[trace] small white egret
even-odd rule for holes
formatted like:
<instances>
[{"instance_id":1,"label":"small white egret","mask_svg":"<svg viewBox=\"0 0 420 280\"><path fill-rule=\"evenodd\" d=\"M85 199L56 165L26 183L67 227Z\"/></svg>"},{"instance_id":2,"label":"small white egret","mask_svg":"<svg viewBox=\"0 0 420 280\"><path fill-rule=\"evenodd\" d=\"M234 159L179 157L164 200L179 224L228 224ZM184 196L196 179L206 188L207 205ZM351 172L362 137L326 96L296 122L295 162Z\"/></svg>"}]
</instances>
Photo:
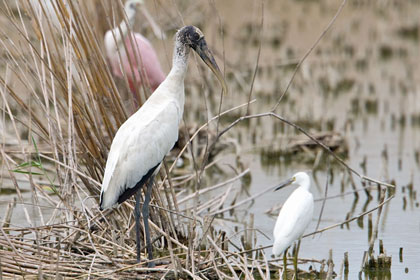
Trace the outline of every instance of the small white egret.
<instances>
[{"instance_id":1,"label":"small white egret","mask_svg":"<svg viewBox=\"0 0 420 280\"><path fill-rule=\"evenodd\" d=\"M166 78L137 112L124 122L117 132L112 142L107 161L103 180L100 198L100 209L110 208L116 204L120 204L137 192L135 210L137 242L137 261L140 261L140 223L139 225L141 188L145 183L147 188L142 211L146 237L148 257L150 261L153 257L148 220L148 206L150 199L154 176L157 172L166 154L171 150L178 138L179 125L183 117L185 95L184 90L184 78L186 73L190 48L195 51L213 72L222 84L224 92L226 92L226 84L213 56L208 48L203 34L196 26L185 26L176 33L172 68ZM153 266L153 262L149 262L147 266Z\"/></svg>"},{"instance_id":2,"label":"small white egret","mask_svg":"<svg viewBox=\"0 0 420 280\"><path fill-rule=\"evenodd\" d=\"M306 172L298 172L291 178L279 185L275 190L276 191L288 185L293 185L298 187L288 198L281 209L275 225L273 233L274 237L274 242L272 252L275 256L279 256L296 240L300 239L312 218L314 209L314 204L313 195L309 192L310 184L310 178Z\"/></svg>"}]
</instances>

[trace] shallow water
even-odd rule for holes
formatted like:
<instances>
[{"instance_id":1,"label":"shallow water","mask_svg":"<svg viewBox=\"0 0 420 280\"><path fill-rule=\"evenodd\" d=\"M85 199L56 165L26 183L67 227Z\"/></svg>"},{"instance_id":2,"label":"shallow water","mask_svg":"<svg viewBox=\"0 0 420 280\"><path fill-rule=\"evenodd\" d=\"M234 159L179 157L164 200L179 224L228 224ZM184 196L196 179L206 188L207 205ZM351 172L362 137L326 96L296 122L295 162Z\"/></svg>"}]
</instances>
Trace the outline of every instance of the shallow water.
<instances>
[{"instance_id":1,"label":"shallow water","mask_svg":"<svg viewBox=\"0 0 420 280\"><path fill-rule=\"evenodd\" d=\"M313 133L333 129L341 133L347 141L349 149L347 162L350 166L372 178L388 181L395 180L396 185L395 198L383 208L378 239L382 239L387 254L392 256L392 279L417 279L420 272L420 214L417 194L419 190L420 114L419 72L420 68L419 21L420 4L415 1L359 1L348 2L336 23L305 62L277 112L289 120L297 122ZM294 65L318 37L338 8L338 1L265 1L264 28L262 36L260 68L255 81L252 98L258 99L249 109L252 114L270 110L290 79ZM218 1L214 5L205 0L196 5L203 6L203 14L180 8L186 3L177 3L179 11L186 23L201 25L211 47L222 65L223 50L227 61L226 69L230 92L224 101L223 110L247 101L259 46L261 13L261 2L249 0ZM240 169L234 151L238 154L243 167L251 169L250 186L236 182L234 186L242 199L247 197L246 190L252 195L277 184L300 170L311 170L315 161L302 162L294 157L267 160L262 151L274 151L285 147L288 141L284 136L295 135L295 130L267 117L234 127L222 140L238 143L236 152L232 144L219 155L219 166L226 172L207 179L208 186L235 175L227 164ZM342 228L336 228L303 240L299 257L311 259L327 259L329 250L333 250L335 270L338 274L345 251L349 253L349 280L358 277L364 251L368 249L367 216L364 216L362 229L355 221ZM272 232L276 216L271 216L265 213L270 208L281 205L293 190L287 189L280 192L266 194L236 210L224 219L216 219L215 224L233 234L235 225L241 229L252 213L255 217L254 227L265 234L257 233L259 245L270 245ZM351 210L355 215L378 205L376 190L371 190L373 199L369 202L362 190L356 203L352 194L327 200L319 228L343 221ZM190 124L205 120L201 92L187 84L186 123ZM332 163L333 180L329 185L328 196L352 190L350 184L341 185L342 169ZM327 171L325 167L314 174L312 189L315 198L323 198ZM27 225L24 211L14 211L13 225L23 226ZM0 194L0 208L2 212L15 194ZM315 229L321 205L317 201L312 222L308 229L308 233ZM154 42L160 52L171 51L171 40L162 43ZM217 114L218 95L208 103L210 114ZM235 112L222 119L222 126L226 126L240 114ZM192 61L188 80L198 79L197 68ZM226 40L219 39L219 18L223 25ZM39 217L37 210L28 206L29 215ZM403 247L403 262L399 261L399 250ZM31 204L30 192L22 194ZM406 185L413 183L412 196ZM4 179L3 185L11 186L10 181ZM47 217L50 210L46 207L43 211ZM160 17L160 23L165 26L165 19ZM355 177L357 187L361 187L359 180ZM165 58L161 58L163 65L167 65ZM378 240L374 250L378 253ZM384 150L389 160L384 160ZM375 223L377 213L372 216ZM365 160L365 171L362 165Z\"/></svg>"},{"instance_id":2,"label":"shallow water","mask_svg":"<svg viewBox=\"0 0 420 280\"><path fill-rule=\"evenodd\" d=\"M282 116L294 121L305 121L305 128L315 128L314 132L332 127L346 137L349 147L347 163L359 172L373 178L396 183L395 198L384 206L380 222L378 239L382 239L387 254L392 256L392 279L416 279L420 273L420 242L420 216L418 199L420 128L419 124L420 100L418 75L420 58L418 45L419 23L417 16L420 6L413 1L358 1L347 4L337 21L302 67L278 111ZM254 88L254 95L258 103L250 108L253 113L268 111L289 80L293 68L278 66L284 62L301 57L316 39L337 10L339 3L331 1L289 1L280 3L270 1L265 4L264 30L260 66L267 66L257 76ZM288 162L283 159L267 161L261 155L261 150L274 150L288 143L281 136L295 134L294 129L278 127L278 121L267 118L233 130L232 135L241 135L240 139L243 166L250 168L252 181L248 189L251 195L276 184L298 171L312 169L313 161L306 164L292 158ZM368 217L364 216L362 229L355 220L342 228L336 228L303 240L299 257L311 259L328 259L329 248L333 250L335 270L338 274L345 252L349 253L349 280L358 277L364 252L368 249ZM248 38L242 35L251 21L258 37L260 1L248 1L244 4L232 0L229 7L216 3L226 30L226 57L244 71L245 81L250 81L250 73L255 65L258 43L249 48L238 46L233 37ZM281 204L293 190L289 189L276 193L268 193L234 212L227 220L219 220L219 226L234 231L235 226L249 222L251 212L255 218L254 226L271 238L276 216L270 216L264 213L272 207ZM377 190L371 190L372 200L368 201L365 193L361 191L356 202L353 194L327 200L319 228L344 221L349 211L356 215L377 205ZM342 169L332 164L334 179L329 185L328 196L341 194ZM313 184L312 190L315 198L323 198L327 171L316 171L317 185ZM312 223L306 233L314 231L322 203L317 201ZM233 91L234 101L248 96L248 91L236 87ZM273 241L258 233L258 245L270 245ZM231 16L235 13L245 13L252 9L252 16L245 18ZM235 165L234 157L225 157L224 163ZM413 184L413 195L409 196L408 184ZM349 183L344 185L344 192L352 191ZM399 259L399 249L403 247L403 259ZM360 181L355 177L357 188L362 187ZM373 250L378 254L378 240ZM281 46L274 44L277 35ZM375 211L373 217L374 224L378 215ZM234 218L238 223L225 222ZM255 144L250 138L255 133ZM246 193L242 192L242 198L247 198Z\"/></svg>"}]
</instances>

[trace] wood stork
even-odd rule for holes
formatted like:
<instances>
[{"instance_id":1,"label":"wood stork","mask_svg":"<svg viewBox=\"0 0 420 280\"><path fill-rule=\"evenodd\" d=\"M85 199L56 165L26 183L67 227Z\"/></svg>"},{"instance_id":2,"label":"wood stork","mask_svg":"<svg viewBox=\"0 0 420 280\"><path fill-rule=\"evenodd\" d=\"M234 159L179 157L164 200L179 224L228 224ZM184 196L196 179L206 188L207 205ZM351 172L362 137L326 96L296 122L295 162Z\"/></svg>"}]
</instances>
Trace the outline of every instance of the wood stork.
<instances>
[{"instance_id":1,"label":"wood stork","mask_svg":"<svg viewBox=\"0 0 420 280\"><path fill-rule=\"evenodd\" d=\"M124 78L124 72L127 76L127 79L132 93L135 94L136 89L141 88L142 84L149 86L154 91L165 78L165 74L162 69L157 55L151 43L145 37L138 33L129 32L129 28L124 19L117 28L107 31L104 37L104 43L107 55L111 68L113 74L120 78ZM143 0L130 0L125 3L124 8L130 28L133 26L138 5L143 5ZM136 100L138 106L141 100ZM157 26L153 22L151 26ZM149 21L152 19L147 17ZM145 83L142 79L146 79Z\"/></svg>"},{"instance_id":2,"label":"wood stork","mask_svg":"<svg viewBox=\"0 0 420 280\"><path fill-rule=\"evenodd\" d=\"M273 231L274 241L272 252L275 256L281 255L294 241L300 239L300 238L311 221L314 209L314 204L313 195L309 192L310 184L310 178L306 172L298 172L291 178L279 185L275 190L276 191L288 185L294 185L298 187L288 198L281 209Z\"/></svg>"},{"instance_id":3,"label":"wood stork","mask_svg":"<svg viewBox=\"0 0 420 280\"><path fill-rule=\"evenodd\" d=\"M186 74L190 48L195 51L213 72L221 83L225 93L226 91L226 84L212 54L208 48L203 33L195 26L185 26L176 33L172 68L166 78L137 112L124 122L118 130L112 142L107 161L103 180L100 198L100 209L109 208L116 204L120 204L137 192L135 210L137 242L137 261L140 261L140 226L139 222L140 210L139 204L141 193L140 189L143 185L147 186L146 194L142 211L146 235L148 258L153 259L148 220L148 209L154 177L158 170L166 154L171 150L178 138L178 129L183 116L185 95L184 90L184 78ZM148 266L153 266L153 262L149 262Z\"/></svg>"}]
</instances>

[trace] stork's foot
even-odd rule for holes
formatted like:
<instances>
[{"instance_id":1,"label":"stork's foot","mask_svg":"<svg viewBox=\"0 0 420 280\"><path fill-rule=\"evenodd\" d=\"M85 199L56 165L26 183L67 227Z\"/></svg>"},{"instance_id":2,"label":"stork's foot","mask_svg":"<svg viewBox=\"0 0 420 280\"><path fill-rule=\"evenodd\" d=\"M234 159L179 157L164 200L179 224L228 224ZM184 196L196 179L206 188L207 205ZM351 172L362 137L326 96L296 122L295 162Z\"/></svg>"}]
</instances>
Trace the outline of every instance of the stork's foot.
<instances>
[{"instance_id":1,"label":"stork's foot","mask_svg":"<svg viewBox=\"0 0 420 280\"><path fill-rule=\"evenodd\" d=\"M154 268L155 266L155 262L153 261L148 261L147 266L149 268Z\"/></svg>"},{"instance_id":2,"label":"stork's foot","mask_svg":"<svg viewBox=\"0 0 420 280\"><path fill-rule=\"evenodd\" d=\"M131 264L138 264L143 263L144 265L145 261L147 263L147 267L150 268L154 268L156 266L156 262L155 261L151 261L144 259L138 259L134 260L128 262ZM161 262L157 263L160 264L161 264Z\"/></svg>"},{"instance_id":3,"label":"stork's foot","mask_svg":"<svg viewBox=\"0 0 420 280\"><path fill-rule=\"evenodd\" d=\"M149 268L153 268L157 266L163 265L167 265L171 264L171 261L167 260L154 260L150 261L146 260L143 259L143 261L137 260L132 260L127 262L130 264L138 264L142 262L144 262L143 263L147 261L147 267Z\"/></svg>"}]
</instances>

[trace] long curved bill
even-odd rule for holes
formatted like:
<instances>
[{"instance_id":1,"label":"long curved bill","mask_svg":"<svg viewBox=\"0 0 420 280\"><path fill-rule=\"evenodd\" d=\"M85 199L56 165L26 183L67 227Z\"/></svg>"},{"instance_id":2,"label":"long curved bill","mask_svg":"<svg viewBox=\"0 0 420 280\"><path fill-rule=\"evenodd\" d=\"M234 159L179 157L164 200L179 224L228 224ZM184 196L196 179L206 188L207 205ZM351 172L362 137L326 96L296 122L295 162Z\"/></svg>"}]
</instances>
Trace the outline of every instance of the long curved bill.
<instances>
[{"instance_id":1,"label":"long curved bill","mask_svg":"<svg viewBox=\"0 0 420 280\"><path fill-rule=\"evenodd\" d=\"M292 184L295 180L295 178L293 177L283 182L278 186L273 190L276 191Z\"/></svg>"},{"instance_id":2,"label":"long curved bill","mask_svg":"<svg viewBox=\"0 0 420 280\"><path fill-rule=\"evenodd\" d=\"M214 73L221 84L223 91L224 94L228 94L226 82L221 71L220 70L211 52L208 48L207 44L204 38L201 38L198 44L192 47L201 58L204 62L212 71Z\"/></svg>"}]
</instances>

